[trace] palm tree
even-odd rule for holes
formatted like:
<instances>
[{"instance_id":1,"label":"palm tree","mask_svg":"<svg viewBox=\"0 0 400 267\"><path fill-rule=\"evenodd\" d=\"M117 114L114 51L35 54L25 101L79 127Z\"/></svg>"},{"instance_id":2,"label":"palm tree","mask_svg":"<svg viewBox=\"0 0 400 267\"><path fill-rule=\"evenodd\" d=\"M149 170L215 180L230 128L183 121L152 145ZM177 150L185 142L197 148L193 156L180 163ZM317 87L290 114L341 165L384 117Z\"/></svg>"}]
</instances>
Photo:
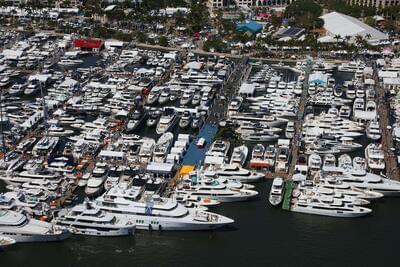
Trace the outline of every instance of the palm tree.
<instances>
[{"instance_id":1,"label":"palm tree","mask_svg":"<svg viewBox=\"0 0 400 267\"><path fill-rule=\"evenodd\" d=\"M365 37L367 40L371 39L372 35L369 33L367 33Z\"/></svg>"},{"instance_id":2,"label":"palm tree","mask_svg":"<svg viewBox=\"0 0 400 267\"><path fill-rule=\"evenodd\" d=\"M363 37L364 36L362 36L358 34L355 36L355 41L357 45L357 46L361 46L364 42L365 41Z\"/></svg>"},{"instance_id":3,"label":"palm tree","mask_svg":"<svg viewBox=\"0 0 400 267\"><path fill-rule=\"evenodd\" d=\"M334 39L335 39L337 44L338 44L340 39L341 39L341 35L340 34L336 34L334 37Z\"/></svg>"}]
</instances>

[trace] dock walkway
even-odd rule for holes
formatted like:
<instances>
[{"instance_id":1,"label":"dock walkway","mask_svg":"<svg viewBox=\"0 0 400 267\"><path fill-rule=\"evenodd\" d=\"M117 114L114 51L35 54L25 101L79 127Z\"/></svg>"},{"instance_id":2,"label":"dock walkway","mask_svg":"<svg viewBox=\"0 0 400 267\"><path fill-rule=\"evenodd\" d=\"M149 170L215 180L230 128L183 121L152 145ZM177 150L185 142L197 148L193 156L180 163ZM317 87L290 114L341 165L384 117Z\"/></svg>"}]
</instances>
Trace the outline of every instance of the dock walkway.
<instances>
[{"instance_id":1,"label":"dock walkway","mask_svg":"<svg viewBox=\"0 0 400 267\"><path fill-rule=\"evenodd\" d=\"M374 69L374 78L376 86L377 98L377 102L378 112L380 119L380 125L382 137L381 140L382 148L383 148L386 165L386 176L391 179L400 180L399 171L397 164L396 157L391 149L392 147L392 138L388 127L390 120L390 104L387 98L385 98L385 91L382 85L380 84L377 71L378 70Z\"/></svg>"}]
</instances>

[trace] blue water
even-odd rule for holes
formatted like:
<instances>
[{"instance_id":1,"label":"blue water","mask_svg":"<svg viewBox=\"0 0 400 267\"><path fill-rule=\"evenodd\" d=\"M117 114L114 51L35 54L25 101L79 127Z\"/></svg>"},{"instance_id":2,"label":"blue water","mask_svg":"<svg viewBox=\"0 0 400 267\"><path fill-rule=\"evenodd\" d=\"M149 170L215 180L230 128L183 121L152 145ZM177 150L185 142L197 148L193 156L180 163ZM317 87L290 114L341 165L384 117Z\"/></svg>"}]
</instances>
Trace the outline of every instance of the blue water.
<instances>
[{"instance_id":1,"label":"blue water","mask_svg":"<svg viewBox=\"0 0 400 267\"><path fill-rule=\"evenodd\" d=\"M217 127L213 125L207 123L206 122L200 130L197 138L193 140L188 149L182 161L182 165L197 165L202 161L203 161L206 152L212 141L214 136L217 131ZM206 143L204 147L199 149L196 145L196 144L199 138L204 138L206 139Z\"/></svg>"}]
</instances>

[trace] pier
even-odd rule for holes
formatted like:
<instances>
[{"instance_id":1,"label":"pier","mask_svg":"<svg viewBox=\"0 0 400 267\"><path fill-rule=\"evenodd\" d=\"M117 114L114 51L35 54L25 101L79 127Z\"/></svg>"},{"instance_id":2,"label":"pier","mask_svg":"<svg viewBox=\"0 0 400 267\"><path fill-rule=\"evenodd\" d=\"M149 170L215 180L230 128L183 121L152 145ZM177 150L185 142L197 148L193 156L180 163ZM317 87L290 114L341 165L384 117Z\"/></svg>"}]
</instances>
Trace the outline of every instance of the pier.
<instances>
[{"instance_id":1,"label":"pier","mask_svg":"<svg viewBox=\"0 0 400 267\"><path fill-rule=\"evenodd\" d=\"M301 145L302 127L304 116L305 108L307 101L307 91L309 78L311 67L311 62L309 62L305 74L305 78L303 84L302 96L301 96L296 120L294 121L295 129L294 135L291 144L291 160L289 170L289 177L291 177L294 173L295 167L297 162L299 151Z\"/></svg>"},{"instance_id":2,"label":"pier","mask_svg":"<svg viewBox=\"0 0 400 267\"><path fill-rule=\"evenodd\" d=\"M374 68L374 78L376 87L377 99L377 106L378 112L380 119L379 124L380 122L381 136L382 134L381 141L382 147L384 154L386 165L386 174L387 178L396 180L400 180L399 171L397 164L397 159L391 148L392 148L392 138L391 134L389 130L390 122L390 102L385 96L385 90L379 81L378 73L376 68Z\"/></svg>"}]
</instances>

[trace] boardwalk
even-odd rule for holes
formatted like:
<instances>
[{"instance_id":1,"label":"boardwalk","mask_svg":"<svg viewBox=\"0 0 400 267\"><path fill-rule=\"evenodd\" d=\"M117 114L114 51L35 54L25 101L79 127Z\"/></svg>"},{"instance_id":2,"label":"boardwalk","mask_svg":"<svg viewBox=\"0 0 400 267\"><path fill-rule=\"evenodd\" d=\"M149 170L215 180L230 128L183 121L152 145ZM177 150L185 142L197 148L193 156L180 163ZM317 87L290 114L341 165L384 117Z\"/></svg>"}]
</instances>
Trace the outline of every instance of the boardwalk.
<instances>
[{"instance_id":1,"label":"boardwalk","mask_svg":"<svg viewBox=\"0 0 400 267\"><path fill-rule=\"evenodd\" d=\"M310 72L310 67L309 65L305 73L305 79L304 81L302 94L299 105L298 114L297 118L295 122L295 131L294 136L292 140L291 147L291 162L289 170L289 178L293 175L297 161L299 152L299 149L301 145L301 140L302 126L304 115L305 107L307 100L307 93L308 79Z\"/></svg>"},{"instance_id":2,"label":"boardwalk","mask_svg":"<svg viewBox=\"0 0 400 267\"><path fill-rule=\"evenodd\" d=\"M391 149L392 145L392 139L388 127L390 119L390 103L386 97L385 99L385 93L384 89L379 82L378 74L376 69L374 69L374 78L376 86L378 109L378 113L380 117L380 124L381 132L382 136L381 141L384 152L387 174L386 172L388 178L396 180L400 180L399 171L397 166L396 157Z\"/></svg>"}]
</instances>

